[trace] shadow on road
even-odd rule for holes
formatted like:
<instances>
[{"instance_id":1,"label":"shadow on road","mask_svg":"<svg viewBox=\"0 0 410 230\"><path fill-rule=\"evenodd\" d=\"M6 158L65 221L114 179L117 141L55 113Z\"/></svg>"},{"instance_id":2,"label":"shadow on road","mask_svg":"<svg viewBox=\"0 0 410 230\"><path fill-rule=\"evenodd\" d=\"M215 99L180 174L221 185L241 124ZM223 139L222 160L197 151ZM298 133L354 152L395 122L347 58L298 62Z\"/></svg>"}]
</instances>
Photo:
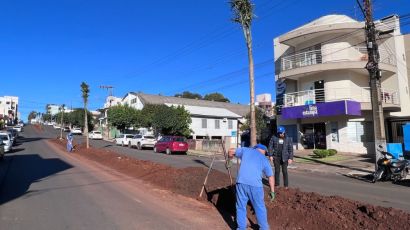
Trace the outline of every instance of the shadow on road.
<instances>
[{"instance_id":1,"label":"shadow on road","mask_svg":"<svg viewBox=\"0 0 410 230\"><path fill-rule=\"evenodd\" d=\"M201 165L206 166L204 167L209 168L209 164L208 166L204 161L197 159L193 159L193 163L194 162Z\"/></svg>"},{"instance_id":2,"label":"shadow on road","mask_svg":"<svg viewBox=\"0 0 410 230\"><path fill-rule=\"evenodd\" d=\"M362 181L369 183L372 183L373 176L372 174L362 175L354 175L340 174L346 177ZM410 179L407 179L399 181L395 183L389 180L387 181L379 181L375 183L391 183L397 185L408 187L410 187Z\"/></svg>"},{"instance_id":3,"label":"shadow on road","mask_svg":"<svg viewBox=\"0 0 410 230\"><path fill-rule=\"evenodd\" d=\"M25 150L25 148L13 148L12 152L10 153L15 153L20 152Z\"/></svg>"},{"instance_id":4,"label":"shadow on road","mask_svg":"<svg viewBox=\"0 0 410 230\"><path fill-rule=\"evenodd\" d=\"M36 154L28 154L26 155L18 155L12 156L5 177L3 181L0 185L0 205L6 203L22 196L26 195L31 184L40 181L45 178L49 176L68 169L72 168L73 166L57 158L51 158L45 159Z\"/></svg>"},{"instance_id":5,"label":"shadow on road","mask_svg":"<svg viewBox=\"0 0 410 230\"><path fill-rule=\"evenodd\" d=\"M407 180L402 180L395 183L395 184L407 187L410 187L410 179L405 179Z\"/></svg>"}]
</instances>

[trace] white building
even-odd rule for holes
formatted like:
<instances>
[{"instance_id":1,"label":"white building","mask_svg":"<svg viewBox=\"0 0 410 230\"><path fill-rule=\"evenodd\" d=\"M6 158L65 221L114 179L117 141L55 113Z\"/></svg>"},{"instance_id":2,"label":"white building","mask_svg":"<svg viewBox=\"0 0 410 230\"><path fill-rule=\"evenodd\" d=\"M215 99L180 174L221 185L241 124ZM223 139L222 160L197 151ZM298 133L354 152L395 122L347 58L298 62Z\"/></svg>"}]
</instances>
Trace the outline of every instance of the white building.
<instances>
[{"instance_id":1,"label":"white building","mask_svg":"<svg viewBox=\"0 0 410 230\"><path fill-rule=\"evenodd\" d=\"M187 111L191 114L192 122L190 127L193 131L192 136L193 139L202 139L206 138L213 139L220 139L224 137L236 137L238 133L238 120L246 116L249 111L249 106L229 103L192 99L181 98L130 92L123 98L122 103L130 106L139 110L143 108L147 104L163 104L169 106L184 106Z\"/></svg>"},{"instance_id":2,"label":"white building","mask_svg":"<svg viewBox=\"0 0 410 230\"><path fill-rule=\"evenodd\" d=\"M265 111L265 115L271 118L273 118L275 114L275 102L272 101L272 95L268 93L264 93L266 94L262 94L256 95L256 100L255 105Z\"/></svg>"},{"instance_id":3,"label":"white building","mask_svg":"<svg viewBox=\"0 0 410 230\"><path fill-rule=\"evenodd\" d=\"M5 123L12 124L16 119L20 119L22 118L18 117L19 112L18 108L19 102L19 98L15 96L2 96L4 97L0 97L0 119L3 119L4 117L8 117L8 121Z\"/></svg>"},{"instance_id":4,"label":"white building","mask_svg":"<svg viewBox=\"0 0 410 230\"><path fill-rule=\"evenodd\" d=\"M365 44L364 22L356 21L345 15L330 15L322 17L274 39L274 45L277 92L277 105L282 106L278 120L278 125L285 125L288 131L288 135L292 137L299 148L319 148L336 149L344 152L365 153L374 151L374 145L372 115L370 100L369 75L365 67L368 60L367 51ZM396 15L376 21L376 26L378 31L394 31L379 37L380 67L382 75L382 98L385 118L410 116L409 80L407 76L406 56L404 46L404 39L400 32L399 19Z\"/></svg>"}]
</instances>

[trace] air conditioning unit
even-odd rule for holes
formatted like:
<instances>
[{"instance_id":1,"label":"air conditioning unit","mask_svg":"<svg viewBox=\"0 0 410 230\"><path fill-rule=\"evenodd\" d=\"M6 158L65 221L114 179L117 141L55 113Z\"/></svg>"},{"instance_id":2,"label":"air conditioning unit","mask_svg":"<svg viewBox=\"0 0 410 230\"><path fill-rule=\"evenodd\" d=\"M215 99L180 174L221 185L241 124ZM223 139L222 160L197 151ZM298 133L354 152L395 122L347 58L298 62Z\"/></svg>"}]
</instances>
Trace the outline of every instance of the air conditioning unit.
<instances>
[{"instance_id":1,"label":"air conditioning unit","mask_svg":"<svg viewBox=\"0 0 410 230\"><path fill-rule=\"evenodd\" d=\"M229 120L227 118L223 118L223 122L227 122Z\"/></svg>"}]
</instances>

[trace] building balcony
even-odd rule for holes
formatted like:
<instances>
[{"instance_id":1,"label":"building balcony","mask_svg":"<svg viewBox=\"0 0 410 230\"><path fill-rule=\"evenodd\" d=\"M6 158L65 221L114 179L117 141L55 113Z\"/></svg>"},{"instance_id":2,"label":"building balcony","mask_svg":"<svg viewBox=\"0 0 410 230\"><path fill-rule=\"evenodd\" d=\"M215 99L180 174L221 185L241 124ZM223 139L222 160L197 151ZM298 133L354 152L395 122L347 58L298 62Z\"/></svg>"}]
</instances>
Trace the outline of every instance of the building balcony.
<instances>
[{"instance_id":1,"label":"building balcony","mask_svg":"<svg viewBox=\"0 0 410 230\"><path fill-rule=\"evenodd\" d=\"M371 110L371 95L369 87L365 87L361 88L335 88L324 90L313 90L301 91L293 93L284 94L283 108L299 106L313 105L319 103L331 102L340 101L350 101L359 102L361 105L361 110ZM400 111L400 103L399 92L396 90L391 90L382 88L380 97L384 109L390 111Z\"/></svg>"},{"instance_id":2,"label":"building balcony","mask_svg":"<svg viewBox=\"0 0 410 230\"><path fill-rule=\"evenodd\" d=\"M291 55L285 56L281 58L280 73L279 77L284 77L294 79L296 79L307 74L312 73L329 70L352 69L361 69L365 72L365 67L368 61L367 48L362 46L351 46L353 47L339 48L325 48L296 53ZM380 59L379 68L387 75L393 75L396 71L396 62L394 54L383 49L379 49Z\"/></svg>"}]
</instances>

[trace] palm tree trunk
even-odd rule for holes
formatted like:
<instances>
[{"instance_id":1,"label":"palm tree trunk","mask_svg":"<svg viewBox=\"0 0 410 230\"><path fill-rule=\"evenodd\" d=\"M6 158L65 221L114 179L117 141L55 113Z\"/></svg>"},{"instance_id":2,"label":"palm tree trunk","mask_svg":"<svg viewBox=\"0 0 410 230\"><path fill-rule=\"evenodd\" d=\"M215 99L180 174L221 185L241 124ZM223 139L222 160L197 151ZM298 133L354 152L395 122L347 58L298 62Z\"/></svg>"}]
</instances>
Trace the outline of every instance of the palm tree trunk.
<instances>
[{"instance_id":1,"label":"palm tree trunk","mask_svg":"<svg viewBox=\"0 0 410 230\"><path fill-rule=\"evenodd\" d=\"M84 121L84 133L86 137L86 147L88 150L89 146L89 142L88 127L88 122L87 109L87 105L85 102L84 107L85 116Z\"/></svg>"},{"instance_id":2,"label":"palm tree trunk","mask_svg":"<svg viewBox=\"0 0 410 230\"><path fill-rule=\"evenodd\" d=\"M256 125L255 104L255 100L254 79L254 63L253 58L252 43L252 39L251 32L250 28L244 28L244 30L247 46L248 51L249 71L250 93L250 120L251 118L250 127L250 133L251 131L250 142L251 146L253 146L257 144L257 134Z\"/></svg>"}]
</instances>

